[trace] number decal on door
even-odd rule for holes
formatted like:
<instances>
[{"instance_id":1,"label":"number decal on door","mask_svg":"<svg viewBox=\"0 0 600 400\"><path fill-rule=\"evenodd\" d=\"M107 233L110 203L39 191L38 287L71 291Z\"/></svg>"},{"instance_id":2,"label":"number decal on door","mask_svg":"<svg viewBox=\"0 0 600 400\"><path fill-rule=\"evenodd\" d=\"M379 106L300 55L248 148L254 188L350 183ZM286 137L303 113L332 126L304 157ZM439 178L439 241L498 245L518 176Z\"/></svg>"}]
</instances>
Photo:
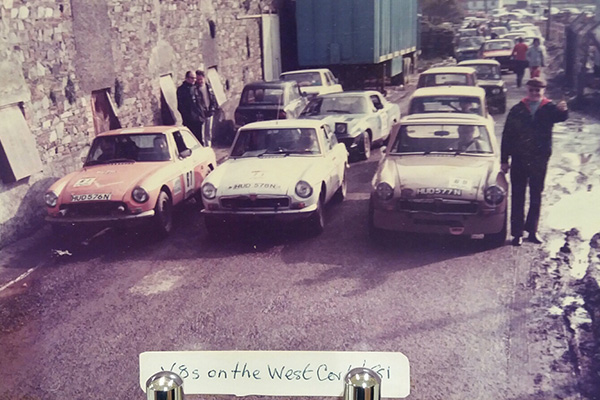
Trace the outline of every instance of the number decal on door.
<instances>
[{"instance_id":1,"label":"number decal on door","mask_svg":"<svg viewBox=\"0 0 600 400\"><path fill-rule=\"evenodd\" d=\"M192 170L187 172L186 172L184 176L185 196L186 197L192 192L193 192L195 185L195 180L194 171Z\"/></svg>"}]
</instances>

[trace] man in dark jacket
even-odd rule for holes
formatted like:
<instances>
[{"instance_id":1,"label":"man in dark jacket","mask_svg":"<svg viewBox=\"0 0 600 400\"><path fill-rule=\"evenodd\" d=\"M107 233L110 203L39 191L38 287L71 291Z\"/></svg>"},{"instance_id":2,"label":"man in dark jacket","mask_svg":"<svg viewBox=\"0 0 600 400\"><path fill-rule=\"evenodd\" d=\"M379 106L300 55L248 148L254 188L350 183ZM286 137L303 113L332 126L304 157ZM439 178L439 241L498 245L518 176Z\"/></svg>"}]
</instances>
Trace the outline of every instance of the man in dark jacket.
<instances>
[{"instance_id":1,"label":"man in dark jacket","mask_svg":"<svg viewBox=\"0 0 600 400\"><path fill-rule=\"evenodd\" d=\"M183 125L189 128L202 144L204 143L202 137L202 126L203 120L202 111L197 100L195 84L196 77L193 71L187 71L184 82L178 87L177 91L178 109L182 116L183 121Z\"/></svg>"},{"instance_id":2,"label":"man in dark jacket","mask_svg":"<svg viewBox=\"0 0 600 400\"><path fill-rule=\"evenodd\" d=\"M539 244L543 242L537 233L541 207L541 199L548 162L552 149L552 131L554 123L565 121L568 117L567 105L565 100L555 104L543 96L546 85L545 81L539 78L533 78L527 82L528 95L509 111L502 136L501 149L501 168L505 173L510 171L512 193L511 208L511 233L513 237L512 244L519 247L522 243L523 230L529 231L528 241ZM525 196L527 185L530 192L530 203L526 221L524 210ZM509 157L512 163L509 168Z\"/></svg>"}]
</instances>

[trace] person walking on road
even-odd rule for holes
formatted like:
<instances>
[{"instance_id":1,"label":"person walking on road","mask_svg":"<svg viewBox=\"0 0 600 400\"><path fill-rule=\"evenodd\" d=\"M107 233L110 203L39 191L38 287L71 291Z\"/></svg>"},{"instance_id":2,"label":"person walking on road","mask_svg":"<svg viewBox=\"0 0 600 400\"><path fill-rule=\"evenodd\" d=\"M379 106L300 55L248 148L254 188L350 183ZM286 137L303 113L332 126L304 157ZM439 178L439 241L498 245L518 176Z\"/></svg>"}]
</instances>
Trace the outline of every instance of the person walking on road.
<instances>
[{"instance_id":1,"label":"person walking on road","mask_svg":"<svg viewBox=\"0 0 600 400\"><path fill-rule=\"evenodd\" d=\"M177 90L178 109L182 116L183 121L183 125L189 128L202 144L204 144L202 137L202 123L203 119L202 115L202 111L198 104L196 96L196 91L195 82L196 78L194 72L190 71L187 71L184 80Z\"/></svg>"},{"instance_id":2,"label":"person walking on road","mask_svg":"<svg viewBox=\"0 0 600 400\"><path fill-rule=\"evenodd\" d=\"M521 87L524 74L525 70L528 65L527 56L526 56L528 48L522 37L519 37L513 49L512 55L513 59L513 68L516 74L516 81L517 87Z\"/></svg>"},{"instance_id":3,"label":"person walking on road","mask_svg":"<svg viewBox=\"0 0 600 400\"><path fill-rule=\"evenodd\" d=\"M535 38L531 47L527 48L526 57L529 64L530 72L530 78L540 77L541 71L541 67L545 66L544 60L544 56L543 51L541 47L539 38Z\"/></svg>"},{"instance_id":4,"label":"person walking on road","mask_svg":"<svg viewBox=\"0 0 600 400\"><path fill-rule=\"evenodd\" d=\"M207 146L211 146L211 131L210 126L211 118L217 108L217 102L216 97L212 88L208 81L206 79L204 72L201 70L197 70L195 79L196 98L198 105L201 110L202 130L203 143Z\"/></svg>"},{"instance_id":5,"label":"person walking on road","mask_svg":"<svg viewBox=\"0 0 600 400\"><path fill-rule=\"evenodd\" d=\"M568 109L565 100L561 101L556 104L544 96L546 82L540 78L532 78L527 83L528 95L517 104L511 108L507 116L501 142L501 170L506 174L510 169L511 187L511 233L513 237L512 244L520 247L524 230L529 232L528 241L538 244L544 242L538 235L538 229L541 207L541 199L548 163L552 149L552 130L555 123L567 120L568 116ZM529 185L530 202L526 220L524 211L526 189Z\"/></svg>"}]
</instances>

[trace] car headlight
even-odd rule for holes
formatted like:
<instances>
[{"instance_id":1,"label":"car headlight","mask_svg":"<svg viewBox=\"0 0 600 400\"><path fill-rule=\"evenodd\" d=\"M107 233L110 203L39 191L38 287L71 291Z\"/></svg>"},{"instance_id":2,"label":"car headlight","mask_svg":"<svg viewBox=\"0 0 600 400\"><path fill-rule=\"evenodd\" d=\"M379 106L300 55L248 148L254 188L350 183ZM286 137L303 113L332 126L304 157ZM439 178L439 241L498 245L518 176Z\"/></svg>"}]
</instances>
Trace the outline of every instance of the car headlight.
<instances>
[{"instance_id":1,"label":"car headlight","mask_svg":"<svg viewBox=\"0 0 600 400\"><path fill-rule=\"evenodd\" d=\"M311 196L313 192L313 190L312 186L308 183L304 181L299 181L296 185L295 189L295 193L300 197L303 198L307 198Z\"/></svg>"},{"instance_id":2,"label":"car headlight","mask_svg":"<svg viewBox=\"0 0 600 400\"><path fill-rule=\"evenodd\" d=\"M379 199L384 200L388 200L392 198L394 193L393 189L389 184L385 182L380 182L376 187L376 193Z\"/></svg>"},{"instance_id":3,"label":"car headlight","mask_svg":"<svg viewBox=\"0 0 600 400\"><path fill-rule=\"evenodd\" d=\"M149 197L149 196L147 192L144 188L138 186L133 189L132 193L132 197L136 202L141 203L148 201Z\"/></svg>"},{"instance_id":4,"label":"car headlight","mask_svg":"<svg viewBox=\"0 0 600 400\"><path fill-rule=\"evenodd\" d=\"M55 207L57 204L58 196L52 191L48 191L50 192L45 193L44 198L45 202L48 207Z\"/></svg>"},{"instance_id":5,"label":"car headlight","mask_svg":"<svg viewBox=\"0 0 600 400\"><path fill-rule=\"evenodd\" d=\"M491 90L492 94L499 94L501 91L501 89L497 88L495 88Z\"/></svg>"},{"instance_id":6,"label":"car headlight","mask_svg":"<svg viewBox=\"0 0 600 400\"><path fill-rule=\"evenodd\" d=\"M505 196L505 191L501 188L497 186L490 186L485 190L484 195L485 202L491 205L497 206L504 200Z\"/></svg>"},{"instance_id":7,"label":"car headlight","mask_svg":"<svg viewBox=\"0 0 600 400\"><path fill-rule=\"evenodd\" d=\"M338 134L345 134L347 131L347 124L345 123L336 123L335 126L335 133Z\"/></svg>"},{"instance_id":8,"label":"car headlight","mask_svg":"<svg viewBox=\"0 0 600 400\"><path fill-rule=\"evenodd\" d=\"M202 195L207 199L211 200L215 198L217 193L217 189L214 185L210 183L207 183L202 186Z\"/></svg>"}]
</instances>

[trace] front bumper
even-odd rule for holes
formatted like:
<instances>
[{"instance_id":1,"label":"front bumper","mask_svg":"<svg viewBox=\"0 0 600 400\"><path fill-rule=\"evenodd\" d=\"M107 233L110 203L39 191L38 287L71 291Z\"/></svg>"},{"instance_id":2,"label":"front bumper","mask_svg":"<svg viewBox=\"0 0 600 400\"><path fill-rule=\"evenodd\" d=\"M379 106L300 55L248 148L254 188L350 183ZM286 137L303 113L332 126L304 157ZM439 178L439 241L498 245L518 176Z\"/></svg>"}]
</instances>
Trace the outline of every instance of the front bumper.
<instances>
[{"instance_id":1,"label":"front bumper","mask_svg":"<svg viewBox=\"0 0 600 400\"><path fill-rule=\"evenodd\" d=\"M154 217L156 211L152 210L151 210L137 214L114 215L98 216L99 215L91 216L79 216L75 217L59 216L47 216L45 220L53 224L62 224L66 225L79 224L117 225L124 224L131 224Z\"/></svg>"},{"instance_id":2,"label":"front bumper","mask_svg":"<svg viewBox=\"0 0 600 400\"><path fill-rule=\"evenodd\" d=\"M289 222L309 218L317 209L317 204L313 204L301 209L269 210L227 210L223 209L215 210L210 210L205 208L200 212L207 217L217 218L224 222L245 222L268 221L284 221Z\"/></svg>"},{"instance_id":3,"label":"front bumper","mask_svg":"<svg viewBox=\"0 0 600 400\"><path fill-rule=\"evenodd\" d=\"M506 205L503 204L495 209L485 210L480 209L476 214L448 214L421 212L400 211L395 209L386 209L379 207L374 207L372 211L373 221L373 226L379 229L403 232L460 235L492 234L500 232L503 228L506 216Z\"/></svg>"}]
</instances>

